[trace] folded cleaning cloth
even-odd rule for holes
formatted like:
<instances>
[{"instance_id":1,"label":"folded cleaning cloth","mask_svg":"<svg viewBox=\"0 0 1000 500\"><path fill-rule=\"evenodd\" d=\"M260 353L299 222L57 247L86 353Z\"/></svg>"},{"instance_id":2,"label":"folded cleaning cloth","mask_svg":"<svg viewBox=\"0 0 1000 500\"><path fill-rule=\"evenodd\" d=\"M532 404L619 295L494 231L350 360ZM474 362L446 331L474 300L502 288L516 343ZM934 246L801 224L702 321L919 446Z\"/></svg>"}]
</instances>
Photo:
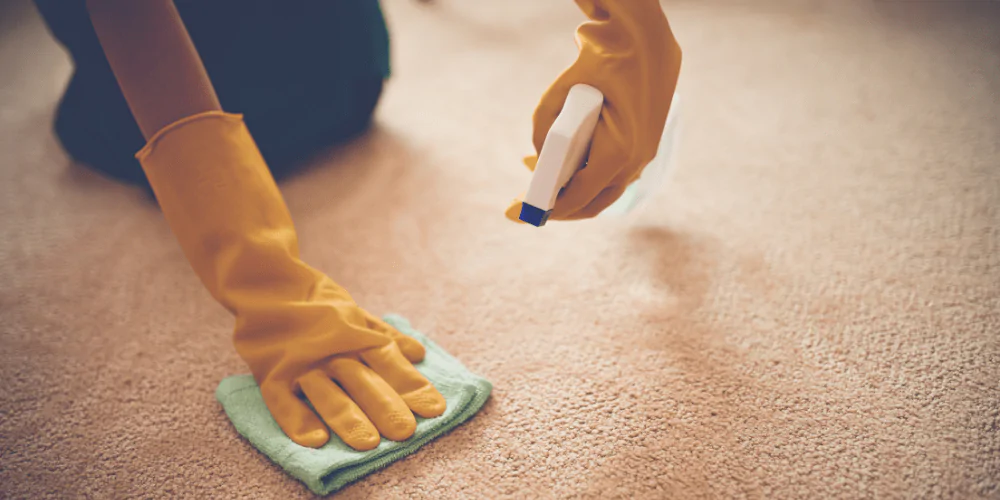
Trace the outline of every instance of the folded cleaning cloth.
<instances>
[{"instance_id":1,"label":"folded cleaning cloth","mask_svg":"<svg viewBox=\"0 0 1000 500\"><path fill-rule=\"evenodd\" d=\"M387 315L383 319L398 330L420 341L426 348L426 358L415 367L428 378L447 400L447 409L442 416L430 419L417 418L417 428L414 436L404 442L394 442L384 439L375 450L359 452L350 448L335 435L322 448L314 449L297 445L286 436L271 416L251 375L231 376L221 381L216 391L216 396L238 432L259 450L318 495L327 495L413 452L426 443L458 426L479 411L491 393L492 383L470 372L458 361L422 334L414 329L406 319L397 315Z\"/></svg>"}]
</instances>

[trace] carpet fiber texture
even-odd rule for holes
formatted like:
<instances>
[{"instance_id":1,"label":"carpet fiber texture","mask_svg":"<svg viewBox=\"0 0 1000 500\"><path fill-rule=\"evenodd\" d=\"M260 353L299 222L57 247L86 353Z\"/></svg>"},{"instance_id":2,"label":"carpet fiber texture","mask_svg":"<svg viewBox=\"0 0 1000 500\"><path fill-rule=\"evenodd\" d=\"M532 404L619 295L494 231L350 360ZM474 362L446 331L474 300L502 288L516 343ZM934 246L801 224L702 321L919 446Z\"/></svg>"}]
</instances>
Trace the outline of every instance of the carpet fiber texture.
<instances>
[{"instance_id":1,"label":"carpet fiber texture","mask_svg":"<svg viewBox=\"0 0 1000 500\"><path fill-rule=\"evenodd\" d=\"M309 168L281 184L300 232L305 260L332 276L375 314L399 312L472 371L494 382L492 397L475 418L413 455L338 492L337 498L1000 498L1000 3L849 0L671 0L664 4L686 55L680 89L685 101L677 172L650 209L631 222L609 219L536 228L509 223L501 213L529 181L520 159L530 149L530 115L542 91L574 57L573 31L582 16L571 1L482 2L386 0L395 71L371 134L313 159ZM238 436L214 396L219 380L247 371L230 344L231 320L193 275L161 217L140 191L105 180L69 162L50 131L54 108L70 74L69 62L25 0L4 2L0 28L0 498L310 498L310 492Z\"/></svg>"}]
</instances>

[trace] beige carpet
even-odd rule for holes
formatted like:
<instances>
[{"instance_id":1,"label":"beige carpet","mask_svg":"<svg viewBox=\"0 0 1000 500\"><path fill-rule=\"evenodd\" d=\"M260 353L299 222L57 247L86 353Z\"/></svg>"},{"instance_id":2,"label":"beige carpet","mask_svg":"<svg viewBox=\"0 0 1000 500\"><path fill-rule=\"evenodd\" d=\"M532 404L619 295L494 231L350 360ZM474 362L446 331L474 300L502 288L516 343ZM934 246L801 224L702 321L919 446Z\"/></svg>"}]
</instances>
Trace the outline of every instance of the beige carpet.
<instances>
[{"instance_id":1,"label":"beige carpet","mask_svg":"<svg viewBox=\"0 0 1000 500\"><path fill-rule=\"evenodd\" d=\"M352 146L317 159L315 167L283 184L309 262L332 275L373 312L401 312L474 370L495 382L494 398L475 419L417 454L342 491L339 498L1000 498L1000 3L891 1L672 1L665 5L687 56L681 86L685 101L680 171L655 205L637 220L552 225L541 230L510 224L500 214L529 178L518 162L528 145L531 111L544 88L573 56L572 31L582 17L570 1L440 2L434 6L393 0L385 2L394 35L396 74L379 114L379 130ZM218 380L245 369L229 343L230 318L200 287L157 212L138 193L71 165L50 133L51 114L71 69L28 3L19 0L6 6L0 43L0 346L0 498L308 498L308 492L237 436L212 395Z\"/></svg>"}]
</instances>

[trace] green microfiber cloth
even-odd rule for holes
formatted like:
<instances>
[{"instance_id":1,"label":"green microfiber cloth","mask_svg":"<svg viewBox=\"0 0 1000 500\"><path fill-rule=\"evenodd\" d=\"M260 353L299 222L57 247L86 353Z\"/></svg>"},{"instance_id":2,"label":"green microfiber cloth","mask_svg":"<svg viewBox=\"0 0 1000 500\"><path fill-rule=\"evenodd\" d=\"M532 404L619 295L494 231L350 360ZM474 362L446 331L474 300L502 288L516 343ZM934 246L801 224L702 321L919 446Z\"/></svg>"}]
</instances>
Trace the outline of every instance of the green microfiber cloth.
<instances>
[{"instance_id":1,"label":"green microfiber cloth","mask_svg":"<svg viewBox=\"0 0 1000 500\"><path fill-rule=\"evenodd\" d=\"M428 378L446 399L447 409L442 416L431 419L418 418L415 435L405 442L394 442L384 439L376 449L360 453L350 448L335 435L322 448L314 449L297 445L286 436L274 420L263 401L259 389L251 375L237 375L222 380L216 391L216 396L238 432L259 450L318 495L327 495L413 452L426 443L458 426L479 411L491 393L492 383L470 372L459 362L421 333L413 329L406 319L397 315L387 315L383 319L398 330L420 341L426 347L426 358L415 367Z\"/></svg>"}]
</instances>

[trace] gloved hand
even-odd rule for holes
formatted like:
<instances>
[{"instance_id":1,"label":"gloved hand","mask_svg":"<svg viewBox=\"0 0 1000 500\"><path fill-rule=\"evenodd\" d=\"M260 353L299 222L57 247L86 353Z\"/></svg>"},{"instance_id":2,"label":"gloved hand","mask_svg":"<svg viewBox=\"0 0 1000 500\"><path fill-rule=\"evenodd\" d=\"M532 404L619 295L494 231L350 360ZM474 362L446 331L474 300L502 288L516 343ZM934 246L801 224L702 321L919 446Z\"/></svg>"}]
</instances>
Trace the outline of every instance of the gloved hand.
<instances>
[{"instance_id":1,"label":"gloved hand","mask_svg":"<svg viewBox=\"0 0 1000 500\"><path fill-rule=\"evenodd\" d=\"M547 133L558 115L571 86L582 83L592 85L604 94L605 103L595 130L586 166L575 173L558 197L549 220L576 220L594 217L617 200L656 155L680 71L681 52L658 0L575 0L589 19L577 29L579 56L545 92L533 116L533 142L537 154L525 158L525 165L533 171ZM505 213L509 219L519 223L521 200L515 200Z\"/></svg>"},{"instance_id":2,"label":"gloved hand","mask_svg":"<svg viewBox=\"0 0 1000 500\"><path fill-rule=\"evenodd\" d=\"M321 447L330 437L327 426L348 445L361 451L377 447L381 435L397 442L411 437L417 427L414 414L431 419L445 411L445 398L411 364L424 358L423 346L362 309L342 287L300 260L296 233L282 197L241 116L211 110L177 121L155 134L138 155L166 219L192 267L214 298L236 316L234 339L236 350L248 365L276 422L293 441L306 447Z\"/></svg>"}]
</instances>

